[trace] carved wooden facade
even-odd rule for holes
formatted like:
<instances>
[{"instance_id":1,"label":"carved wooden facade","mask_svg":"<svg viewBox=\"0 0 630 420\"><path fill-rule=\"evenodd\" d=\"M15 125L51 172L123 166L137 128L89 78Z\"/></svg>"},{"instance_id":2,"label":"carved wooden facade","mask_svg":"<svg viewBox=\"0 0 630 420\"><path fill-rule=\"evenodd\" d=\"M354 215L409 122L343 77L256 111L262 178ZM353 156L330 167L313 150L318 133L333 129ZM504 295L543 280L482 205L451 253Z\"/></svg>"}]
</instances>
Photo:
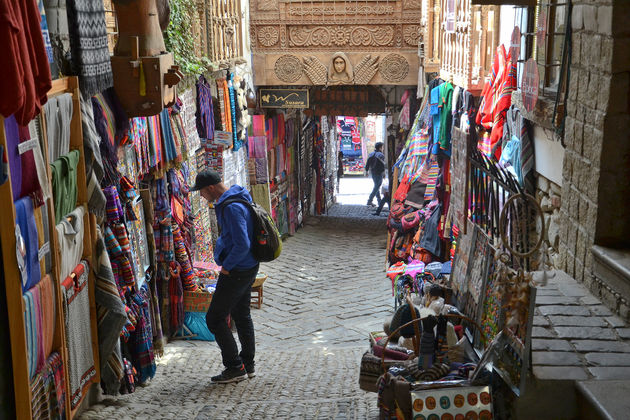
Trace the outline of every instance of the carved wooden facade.
<instances>
[{"instance_id":1,"label":"carved wooden facade","mask_svg":"<svg viewBox=\"0 0 630 420\"><path fill-rule=\"evenodd\" d=\"M439 44L440 78L451 81L455 84L467 89L475 94L479 94L483 88L485 78L491 69L494 55L499 42L500 16L500 6L492 6L471 5L471 0L423 0L427 2L440 3L439 12L440 19L439 32Z\"/></svg>"},{"instance_id":2,"label":"carved wooden facade","mask_svg":"<svg viewBox=\"0 0 630 420\"><path fill-rule=\"evenodd\" d=\"M417 83L419 60L418 55L422 41L420 22L421 14L421 0L400 0L394 1L372 0L357 2L334 0L311 1L307 2L291 0L250 0L250 34L257 85L359 85L376 84L413 85Z\"/></svg>"}]
</instances>

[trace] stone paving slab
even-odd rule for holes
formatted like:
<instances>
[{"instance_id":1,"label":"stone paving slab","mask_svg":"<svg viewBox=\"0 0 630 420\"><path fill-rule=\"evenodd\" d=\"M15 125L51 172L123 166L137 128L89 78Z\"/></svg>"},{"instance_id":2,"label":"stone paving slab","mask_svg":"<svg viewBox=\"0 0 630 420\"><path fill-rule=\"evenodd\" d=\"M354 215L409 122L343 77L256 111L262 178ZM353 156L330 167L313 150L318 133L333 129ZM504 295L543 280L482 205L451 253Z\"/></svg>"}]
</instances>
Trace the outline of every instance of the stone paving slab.
<instances>
[{"instance_id":1,"label":"stone paving slab","mask_svg":"<svg viewBox=\"0 0 630 420\"><path fill-rule=\"evenodd\" d=\"M360 391L358 383L360 359L368 347L368 332L382 330L382 323L394 313L390 282L385 279L385 219L375 218L371 221L354 218L349 214L341 223L335 218L316 219L285 241L282 254L278 260L260 267L269 276L264 285L264 301L261 309L252 309L257 343L256 369L258 376L237 384L217 385L210 384L210 377L222 370L220 354L217 344L198 341L175 341L166 346L164 356L158 360L157 374L150 384L129 395L108 397L82 414L81 419L333 419L377 419L376 394Z\"/></svg>"},{"instance_id":2,"label":"stone paving slab","mask_svg":"<svg viewBox=\"0 0 630 420\"><path fill-rule=\"evenodd\" d=\"M532 347L534 375L539 379L553 379L558 380L567 379L568 372L577 369L572 379L630 379L630 327L620 318L616 316L584 287L562 271L555 271L546 286L537 288L536 309L534 320ZM540 278L540 272L533 277Z\"/></svg>"}]
</instances>

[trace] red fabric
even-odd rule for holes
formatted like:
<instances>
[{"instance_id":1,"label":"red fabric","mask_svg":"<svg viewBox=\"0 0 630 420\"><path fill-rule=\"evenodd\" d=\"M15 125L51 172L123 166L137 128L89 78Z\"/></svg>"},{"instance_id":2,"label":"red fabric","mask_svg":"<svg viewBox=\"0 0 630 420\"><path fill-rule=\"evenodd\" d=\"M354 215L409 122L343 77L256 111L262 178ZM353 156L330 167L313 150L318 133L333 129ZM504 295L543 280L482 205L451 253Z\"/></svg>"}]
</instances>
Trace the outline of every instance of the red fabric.
<instances>
[{"instance_id":1,"label":"red fabric","mask_svg":"<svg viewBox=\"0 0 630 420\"><path fill-rule=\"evenodd\" d=\"M482 94L482 99L476 119L476 123L487 130L491 130L490 139L491 152L499 159L501 152L500 144L503 134L503 128L505 121L506 113L511 104L511 94L516 88L516 67L511 61L511 56L507 54L503 44L497 48L490 77L490 81L485 85Z\"/></svg>"},{"instance_id":2,"label":"red fabric","mask_svg":"<svg viewBox=\"0 0 630 420\"><path fill-rule=\"evenodd\" d=\"M21 160L22 180L20 197L30 195L34 202L34 206L37 207L43 204L43 195L37 174L37 169L34 160L33 150L25 151L21 156ZM31 136L28 127L20 126L19 129L19 133L20 143L30 140Z\"/></svg>"},{"instance_id":3,"label":"red fabric","mask_svg":"<svg viewBox=\"0 0 630 420\"><path fill-rule=\"evenodd\" d=\"M6 117L14 113L19 125L26 125L38 114L41 107L47 100L47 93L51 87L51 75L40 25L41 16L35 0L11 0L0 2L0 63L0 112Z\"/></svg>"}]
</instances>

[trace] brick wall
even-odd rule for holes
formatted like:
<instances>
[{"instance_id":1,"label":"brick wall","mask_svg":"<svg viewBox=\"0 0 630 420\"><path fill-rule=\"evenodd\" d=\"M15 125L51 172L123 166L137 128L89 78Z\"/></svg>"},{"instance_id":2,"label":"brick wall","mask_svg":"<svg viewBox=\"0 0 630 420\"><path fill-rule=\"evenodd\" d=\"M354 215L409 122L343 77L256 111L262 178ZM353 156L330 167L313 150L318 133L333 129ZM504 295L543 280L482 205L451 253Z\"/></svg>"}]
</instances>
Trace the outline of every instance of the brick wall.
<instances>
[{"instance_id":1,"label":"brick wall","mask_svg":"<svg viewBox=\"0 0 630 420\"><path fill-rule=\"evenodd\" d=\"M629 238L627 208L630 193L630 175L628 134L630 130L630 118L628 114L628 88L630 84L630 2L626 0L575 0L572 17L573 41L570 84L565 131L565 153L563 171L562 200L560 211L560 255L558 259L559 267L578 280L591 285L592 281L593 258L590 248L594 243L613 242L621 237Z\"/></svg>"}]
</instances>

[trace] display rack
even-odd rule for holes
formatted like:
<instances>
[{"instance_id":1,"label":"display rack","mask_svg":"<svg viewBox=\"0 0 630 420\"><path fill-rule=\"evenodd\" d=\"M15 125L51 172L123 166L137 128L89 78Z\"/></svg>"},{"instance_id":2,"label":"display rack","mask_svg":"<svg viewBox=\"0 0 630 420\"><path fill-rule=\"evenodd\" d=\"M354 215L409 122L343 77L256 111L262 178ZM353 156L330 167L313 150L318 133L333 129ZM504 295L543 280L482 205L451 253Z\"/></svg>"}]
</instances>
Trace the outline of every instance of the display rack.
<instances>
[{"instance_id":1,"label":"display rack","mask_svg":"<svg viewBox=\"0 0 630 420\"><path fill-rule=\"evenodd\" d=\"M15 253L16 245L15 229L16 216L9 170L9 179L0 186L0 202L4 203L0 225L0 242L2 246L2 254L12 355L16 418L28 420L33 418L32 396L30 386L27 352L26 332L20 275ZM57 239L53 200L52 196L48 200L48 222L52 265L52 276L55 293L55 330L53 340L53 350L60 354L63 362L66 390L65 413L68 420L75 417L81 404L79 403L72 411L70 401L70 387L68 371L68 352L66 340L60 278L60 249ZM77 170L77 206L87 206L87 191L81 117L81 109L79 85L77 77L69 77L53 81L51 90L47 93L49 98L65 93L73 94L73 113L71 121L70 150L79 150L80 158ZM95 281L93 272L90 268L89 279L90 317L93 354L96 374L89 382L100 383L95 297ZM86 213L84 224L84 249L82 259L87 260L92 268L92 256L95 239L96 222L94 216ZM48 172L48 187L52 192L50 163L48 159L45 119L41 114L40 119L44 144L43 156ZM0 115L0 145L7 151L4 120Z\"/></svg>"}]
</instances>

